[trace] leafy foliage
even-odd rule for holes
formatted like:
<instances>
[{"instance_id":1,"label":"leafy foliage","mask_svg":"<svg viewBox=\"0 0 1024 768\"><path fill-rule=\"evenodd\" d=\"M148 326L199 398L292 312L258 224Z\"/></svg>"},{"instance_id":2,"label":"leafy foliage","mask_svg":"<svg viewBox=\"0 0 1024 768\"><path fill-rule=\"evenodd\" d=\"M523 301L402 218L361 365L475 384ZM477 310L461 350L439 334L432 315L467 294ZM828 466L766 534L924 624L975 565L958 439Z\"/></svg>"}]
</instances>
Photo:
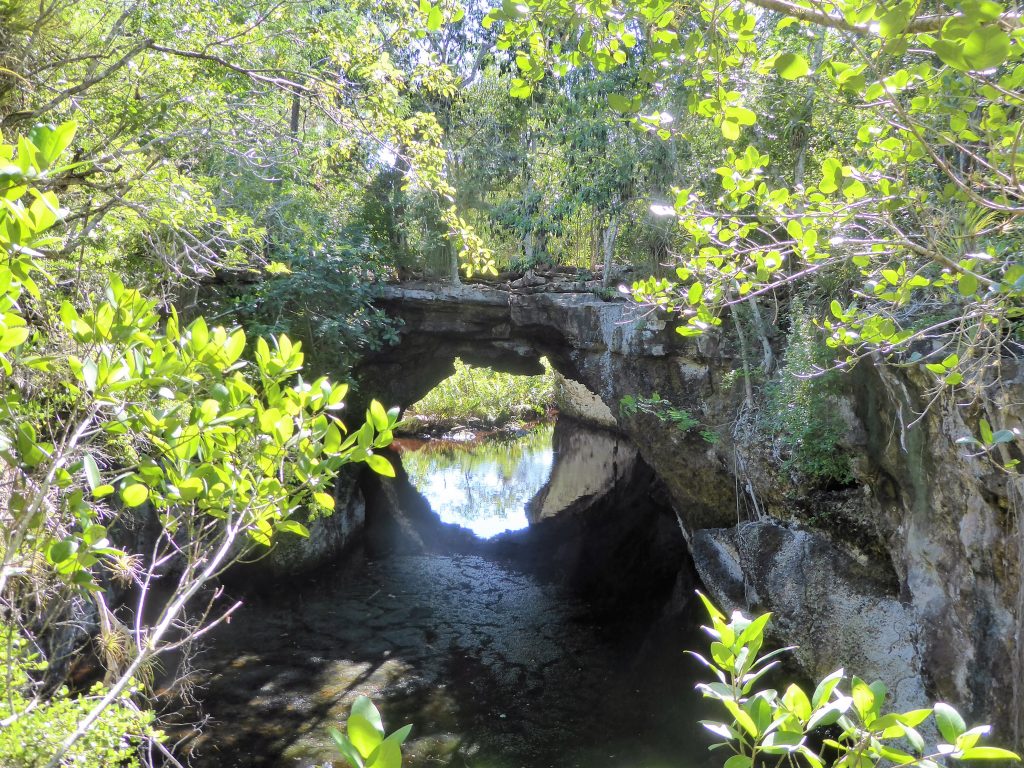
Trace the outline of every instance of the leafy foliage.
<instances>
[{"instance_id":1,"label":"leafy foliage","mask_svg":"<svg viewBox=\"0 0 1024 768\"><path fill-rule=\"evenodd\" d=\"M39 127L13 145L0 145L0 155L10 159L0 178L0 364L7 374L0 382L0 460L9 489L0 532L0 597L7 610L30 617L35 603L23 583L64 583L65 600L92 594L104 625L119 621L102 598L102 583L136 564L155 571L174 558L185 574L171 587L151 626L136 620L124 666L97 696L61 703L60 718L69 725L54 746L48 765L66 759L83 739L111 737L103 719L133 685L134 676L157 654L186 641L195 629L180 622L190 600L223 569L254 546L269 546L279 533L309 534L295 516L302 508L332 510L331 483L342 465L361 460L379 472L394 474L389 462L372 451L389 443L398 414L372 402L363 426L350 434L337 415L348 388L321 378L309 383L298 377L304 359L300 347L285 336L255 340L252 365L241 358L248 344L244 330L209 325L201 316L184 327L173 309L165 320L154 302L113 276L103 294L81 303L44 304L39 282L51 279L43 264L43 249L58 242L49 231L69 213L60 207L55 193L35 188L62 170L54 164L73 138L74 124ZM109 529L134 508L149 508L160 522L158 537L150 552L130 553L112 544ZM32 397L47 386L70 393L74 399L57 421L43 421ZM101 450L110 436L130 444L133 461L125 466ZM141 582L138 616L143 616L152 571ZM7 726L33 716L34 706L12 711ZM34 328L26 320L28 306L37 320Z\"/></svg>"},{"instance_id":2,"label":"leafy foliage","mask_svg":"<svg viewBox=\"0 0 1024 768\"><path fill-rule=\"evenodd\" d=\"M401 748L412 729L412 725L407 725L390 734L386 734L380 714L370 699L360 695L353 704L346 725L346 734L333 727L328 730L341 754L352 768L400 768L402 760Z\"/></svg>"},{"instance_id":3,"label":"leafy foliage","mask_svg":"<svg viewBox=\"0 0 1024 768\"><path fill-rule=\"evenodd\" d=\"M674 405L655 391L648 397L629 395L623 397L620 401L619 408L622 415L629 417L642 413L653 416L663 423L670 424L680 431L685 433L698 429L700 435L707 443L715 443L718 439L718 433L711 429L706 427L687 410Z\"/></svg>"},{"instance_id":4,"label":"leafy foliage","mask_svg":"<svg viewBox=\"0 0 1024 768\"><path fill-rule=\"evenodd\" d=\"M1022 197L1018 177L1021 160L1022 27L1019 14L999 2L938 3L839 0L826 6L805 2L714 0L704 3L639 0L575 4L560 0L531 0L494 9L485 22L500 26L499 45L516 51L519 72L511 89L522 98L539 92L548 74L566 78L572 71L637 72L608 104L643 131L666 131L669 141L703 138L691 128L695 119L718 130L705 170L676 189L672 206L658 206L686 236L672 281L635 285L635 298L677 311L682 335L699 335L722 323L721 309L782 293L847 265L854 277L848 289L812 308L830 346L849 359L877 352L900 364L953 362L936 372L935 389L954 386L978 396L990 365L998 356L1017 353L1024 270L1019 258ZM674 121L668 96L685 88L687 120Z\"/></svg>"},{"instance_id":5,"label":"leafy foliage","mask_svg":"<svg viewBox=\"0 0 1024 768\"><path fill-rule=\"evenodd\" d=\"M496 425L517 419L542 417L554 402L554 371L544 359L546 373L538 376L520 376L466 364L460 358L454 361L455 372L407 410L407 416L454 422L476 419Z\"/></svg>"},{"instance_id":6,"label":"leafy foliage","mask_svg":"<svg viewBox=\"0 0 1024 768\"><path fill-rule=\"evenodd\" d=\"M33 680L45 667L38 654L31 652L27 639L6 624L0 627L0 661L5 672L0 678L0 763L8 768L42 768L105 691L103 685L97 682L86 695L72 695L65 685L43 698ZM131 699L138 689L133 683L118 696L84 737L65 754L61 765L100 768L111 766L135 767L139 765L137 750L144 739L162 739L162 735L153 728L154 712L139 709Z\"/></svg>"},{"instance_id":7,"label":"leafy foliage","mask_svg":"<svg viewBox=\"0 0 1024 768\"><path fill-rule=\"evenodd\" d=\"M777 380L769 385L764 418L765 425L775 434L785 455L785 465L794 470L804 479L814 484L847 483L852 480L850 455L838 446L847 429L838 408L839 372L832 367L832 361L818 329L813 326L809 318L797 309L791 316L792 326L785 352L786 358Z\"/></svg>"},{"instance_id":8,"label":"leafy foliage","mask_svg":"<svg viewBox=\"0 0 1024 768\"><path fill-rule=\"evenodd\" d=\"M703 721L703 725L721 740L711 748L726 748L733 754L724 762L725 768L750 768L767 759L819 768L863 768L891 764L935 768L949 761L1020 760L1019 756L1009 750L978 744L989 729L988 725L969 728L954 708L945 703L901 713L883 713L887 689L880 680L869 684L855 676L847 678L842 668L822 679L810 695L794 683L782 693L758 684L778 663L786 648L762 654L770 613L750 619L737 611L728 620L704 595L700 595L710 615L712 626L704 628L712 638L709 657L691 654L713 674L716 680L698 685L704 696L719 703L724 710L724 721ZM918 727L931 716L943 740L933 748L928 747Z\"/></svg>"}]
</instances>

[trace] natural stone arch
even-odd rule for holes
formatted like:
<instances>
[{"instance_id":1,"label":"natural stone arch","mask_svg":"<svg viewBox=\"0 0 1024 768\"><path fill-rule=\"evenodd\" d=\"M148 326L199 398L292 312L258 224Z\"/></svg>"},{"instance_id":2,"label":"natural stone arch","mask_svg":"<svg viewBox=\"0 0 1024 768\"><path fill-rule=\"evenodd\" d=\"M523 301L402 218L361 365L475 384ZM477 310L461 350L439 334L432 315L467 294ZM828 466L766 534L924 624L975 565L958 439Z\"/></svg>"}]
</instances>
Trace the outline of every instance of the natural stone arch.
<instances>
[{"instance_id":1,"label":"natural stone arch","mask_svg":"<svg viewBox=\"0 0 1024 768\"><path fill-rule=\"evenodd\" d=\"M617 418L622 396L672 392L673 404L710 419L719 417L707 412L707 403L715 399L707 358L719 354L715 335L697 342L679 337L663 319L623 300L607 300L593 293L545 287L513 290L474 285L408 284L385 286L375 304L402 323L397 344L367 356L354 373L360 390L350 402L355 414L362 415L360 399L372 396L390 406L409 407L452 373L454 358L515 374L540 374L540 357L546 357L557 372L594 393ZM735 482L729 468L699 437L657 428L640 418L618 418L618 427L637 444L644 460L664 482L671 502L686 529L727 526L735 522Z\"/></svg>"},{"instance_id":2,"label":"natural stone arch","mask_svg":"<svg viewBox=\"0 0 1024 768\"><path fill-rule=\"evenodd\" d=\"M367 357L357 369L356 376L361 392L369 393L389 406L396 405L404 409L418 401L454 372L454 360L460 357L465 363L515 375L531 376L545 373L540 359L546 357L559 374L584 386L583 377L574 364L572 344L554 327L522 327L514 322L509 292L488 287L437 285L387 287L376 304L402 323L398 343Z\"/></svg>"}]
</instances>

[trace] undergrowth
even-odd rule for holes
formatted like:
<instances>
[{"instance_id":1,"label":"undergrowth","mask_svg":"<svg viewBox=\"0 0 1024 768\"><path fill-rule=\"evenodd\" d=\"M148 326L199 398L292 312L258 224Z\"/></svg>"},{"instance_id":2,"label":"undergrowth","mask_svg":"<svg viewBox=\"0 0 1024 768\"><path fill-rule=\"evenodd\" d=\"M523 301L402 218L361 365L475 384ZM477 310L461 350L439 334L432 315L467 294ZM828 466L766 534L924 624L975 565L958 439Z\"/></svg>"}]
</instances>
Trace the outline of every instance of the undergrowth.
<instances>
[{"instance_id":1,"label":"undergrowth","mask_svg":"<svg viewBox=\"0 0 1024 768\"><path fill-rule=\"evenodd\" d=\"M472 420L478 420L491 425L498 425L520 419L534 419L542 417L553 404L555 389L554 371L546 359L541 359L546 373L535 376L523 376L494 371L488 368L469 365L456 358L454 374L439 384L421 400L407 410L406 417L421 417L429 420L458 422Z\"/></svg>"},{"instance_id":2,"label":"undergrowth","mask_svg":"<svg viewBox=\"0 0 1024 768\"><path fill-rule=\"evenodd\" d=\"M807 314L795 304L791 331L785 353L785 363L777 380L767 387L767 407L763 424L774 436L783 456L786 468L797 473L810 483L817 486L845 485L853 479L850 456L839 444L847 429L838 409L839 372L829 368L833 362L830 351L816 336L817 332Z\"/></svg>"},{"instance_id":3,"label":"undergrowth","mask_svg":"<svg viewBox=\"0 0 1024 768\"><path fill-rule=\"evenodd\" d=\"M73 695L65 685L45 696L40 695L33 677L42 673L46 665L22 635L8 625L0 624L0 661L5 671L0 677L0 764L6 768L43 768L59 746L106 692L104 685L98 682L85 694ZM139 688L130 686L102 713L97 721L65 755L59 765L80 768L129 768L140 765L138 749L142 742L149 739L162 740L162 733L153 729L154 713L138 707L130 698Z\"/></svg>"}]
</instances>

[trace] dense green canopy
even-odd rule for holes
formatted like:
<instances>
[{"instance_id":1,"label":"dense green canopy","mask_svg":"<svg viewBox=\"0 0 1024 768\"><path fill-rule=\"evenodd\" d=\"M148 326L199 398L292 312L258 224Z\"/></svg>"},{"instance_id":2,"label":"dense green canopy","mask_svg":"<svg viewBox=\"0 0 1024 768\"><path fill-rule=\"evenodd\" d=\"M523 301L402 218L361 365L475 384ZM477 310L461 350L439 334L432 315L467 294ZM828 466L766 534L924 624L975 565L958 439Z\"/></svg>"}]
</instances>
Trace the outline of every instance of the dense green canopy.
<instances>
[{"instance_id":1,"label":"dense green canopy","mask_svg":"<svg viewBox=\"0 0 1024 768\"><path fill-rule=\"evenodd\" d=\"M376 283L407 278L506 280L540 267L573 270L610 301L621 293L668 312L681 334L726 333L739 349L747 403L765 404L809 481L850 480L850 462L835 449L834 425L812 420L814 391L865 354L928 368L935 396L984 406L1002 360L1021 353L1024 93L1024 27L1017 11L994 0L505 0L501 3L256 0L0 0L0 647L10 673L0 685L0 763L34 765L131 760L135 743L160 736L129 699L162 653L185 646L220 614L192 604L229 564L331 511L336 472L350 461L394 471L374 450L388 444L398 414L374 402L363 426L337 418L352 364L395 336L392 322L371 305ZM99 619L108 683L79 698L61 688L70 642L51 642L62 615L86 603ZM982 417L971 449L1014 472L1017 436ZM146 552L116 546L107 534L145 509L160 528ZM183 575L159 607L144 607L151 580L171 560ZM105 588L133 582L143 597L136 606L107 606ZM38 735L28 756L18 734Z\"/></svg>"}]
</instances>

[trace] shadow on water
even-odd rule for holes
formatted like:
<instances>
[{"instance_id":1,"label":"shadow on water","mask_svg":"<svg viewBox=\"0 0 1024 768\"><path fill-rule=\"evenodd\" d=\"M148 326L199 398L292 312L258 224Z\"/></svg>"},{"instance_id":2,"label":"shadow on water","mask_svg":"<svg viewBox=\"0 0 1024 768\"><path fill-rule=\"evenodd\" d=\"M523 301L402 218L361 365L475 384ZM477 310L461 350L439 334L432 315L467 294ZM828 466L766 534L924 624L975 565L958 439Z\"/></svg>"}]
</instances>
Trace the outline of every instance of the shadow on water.
<instances>
[{"instance_id":1,"label":"shadow on water","mask_svg":"<svg viewBox=\"0 0 1024 768\"><path fill-rule=\"evenodd\" d=\"M397 482L375 478L366 486L369 530L365 546L337 569L246 597L246 604L229 625L221 626L196 664L205 712L212 719L192 742L194 766L306 766L343 763L332 749L325 728L342 722L355 695L368 694L380 705L388 728L415 724L404 764L415 768L444 765L484 768L700 768L711 765L698 719L708 715L693 688L700 669L680 651L706 644L697 629L702 616L690 600L694 578L673 514L665 507L651 473L628 447L595 448L594 460L613 455L612 483L599 493L584 476L579 479L583 492L559 514L542 514L547 499L572 497L558 473L576 448L620 440L559 426L554 433L556 459L550 482L529 500L531 527L484 541L439 522L400 470Z\"/></svg>"}]
</instances>

